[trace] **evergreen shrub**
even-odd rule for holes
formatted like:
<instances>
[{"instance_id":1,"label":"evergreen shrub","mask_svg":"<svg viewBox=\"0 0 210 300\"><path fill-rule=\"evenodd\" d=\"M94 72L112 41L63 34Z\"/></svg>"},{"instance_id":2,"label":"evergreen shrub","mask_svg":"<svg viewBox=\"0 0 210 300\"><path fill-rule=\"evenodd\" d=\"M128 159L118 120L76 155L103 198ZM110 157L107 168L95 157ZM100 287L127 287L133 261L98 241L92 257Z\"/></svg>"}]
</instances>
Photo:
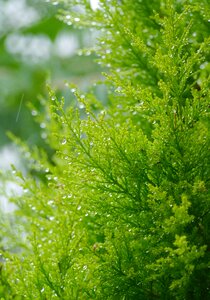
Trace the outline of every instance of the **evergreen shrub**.
<instances>
[{"instance_id":1,"label":"evergreen shrub","mask_svg":"<svg viewBox=\"0 0 210 300\"><path fill-rule=\"evenodd\" d=\"M39 117L38 121L45 118L48 146L52 151L50 156L40 149L29 149L20 141L28 164L37 176L24 175L16 170L16 181L23 186L23 194L12 198L18 207L15 222L23 227L24 237L17 244L16 250L1 252L4 258L3 271L7 276L13 298L6 299L90 299L146 299L210 299L210 133L209 64L210 54L210 6L208 0L154 0L100 1L100 9L92 10L89 1L66 1L61 1L65 8L59 11L59 17L69 24L94 28L98 31L98 40L94 49L98 62L106 68L104 75L107 92L107 103L103 104L92 92L84 93L69 84L77 104L64 108L64 100L56 96L56 92L49 90L50 97L45 102L45 116Z\"/></svg>"}]
</instances>

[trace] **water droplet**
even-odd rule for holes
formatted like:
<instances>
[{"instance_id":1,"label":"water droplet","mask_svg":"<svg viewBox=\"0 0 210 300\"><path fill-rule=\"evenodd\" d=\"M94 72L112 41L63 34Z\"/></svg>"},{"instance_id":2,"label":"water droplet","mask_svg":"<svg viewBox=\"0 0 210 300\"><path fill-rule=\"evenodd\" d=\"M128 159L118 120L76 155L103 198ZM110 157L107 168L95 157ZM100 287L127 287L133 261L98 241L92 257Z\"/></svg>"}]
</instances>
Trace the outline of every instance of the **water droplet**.
<instances>
[{"instance_id":1,"label":"water droplet","mask_svg":"<svg viewBox=\"0 0 210 300\"><path fill-rule=\"evenodd\" d=\"M40 125L40 126L42 129L46 128L46 125L43 121Z\"/></svg>"},{"instance_id":2,"label":"water droplet","mask_svg":"<svg viewBox=\"0 0 210 300\"><path fill-rule=\"evenodd\" d=\"M81 206L80 204L77 208L78 211L81 210Z\"/></svg>"},{"instance_id":3,"label":"water droplet","mask_svg":"<svg viewBox=\"0 0 210 300\"><path fill-rule=\"evenodd\" d=\"M83 268L83 270L87 270L87 265L84 265Z\"/></svg>"},{"instance_id":4,"label":"water droplet","mask_svg":"<svg viewBox=\"0 0 210 300\"><path fill-rule=\"evenodd\" d=\"M208 62L204 62L204 63L200 65L200 69L205 69L205 68L208 64Z\"/></svg>"},{"instance_id":5,"label":"water droplet","mask_svg":"<svg viewBox=\"0 0 210 300\"><path fill-rule=\"evenodd\" d=\"M118 92L121 92L122 91L122 87L118 86L120 87L116 87L118 88L114 91Z\"/></svg>"},{"instance_id":6,"label":"water droplet","mask_svg":"<svg viewBox=\"0 0 210 300\"><path fill-rule=\"evenodd\" d=\"M53 95L51 98L52 101L55 101L56 99L55 95L54 97Z\"/></svg>"},{"instance_id":7,"label":"water droplet","mask_svg":"<svg viewBox=\"0 0 210 300\"><path fill-rule=\"evenodd\" d=\"M70 15L66 15L66 19L69 19L67 20L71 19L71 16Z\"/></svg>"},{"instance_id":8,"label":"water droplet","mask_svg":"<svg viewBox=\"0 0 210 300\"><path fill-rule=\"evenodd\" d=\"M47 178L49 181L52 180L52 176L50 175L48 176L47 177Z\"/></svg>"},{"instance_id":9,"label":"water droplet","mask_svg":"<svg viewBox=\"0 0 210 300\"><path fill-rule=\"evenodd\" d=\"M90 0L90 5L92 9L93 10L97 10L99 7L99 0Z\"/></svg>"},{"instance_id":10,"label":"water droplet","mask_svg":"<svg viewBox=\"0 0 210 300\"><path fill-rule=\"evenodd\" d=\"M61 142L62 145L65 145L67 142L68 141L64 138Z\"/></svg>"},{"instance_id":11,"label":"water droplet","mask_svg":"<svg viewBox=\"0 0 210 300\"><path fill-rule=\"evenodd\" d=\"M86 57L87 56L90 56L91 54L91 50L90 52L89 50L85 52Z\"/></svg>"},{"instance_id":12,"label":"water droplet","mask_svg":"<svg viewBox=\"0 0 210 300\"><path fill-rule=\"evenodd\" d=\"M74 19L75 22L79 22L80 20L81 19L77 17L75 18Z\"/></svg>"},{"instance_id":13,"label":"water droplet","mask_svg":"<svg viewBox=\"0 0 210 300\"><path fill-rule=\"evenodd\" d=\"M45 132L44 131L41 135L42 140L43 139L46 139L47 137L47 133Z\"/></svg>"},{"instance_id":14,"label":"water droplet","mask_svg":"<svg viewBox=\"0 0 210 300\"><path fill-rule=\"evenodd\" d=\"M50 216L49 219L51 221L52 221L56 218L54 216Z\"/></svg>"},{"instance_id":15,"label":"water droplet","mask_svg":"<svg viewBox=\"0 0 210 300\"><path fill-rule=\"evenodd\" d=\"M44 286L41 290L41 292L42 294L45 290Z\"/></svg>"},{"instance_id":16,"label":"water droplet","mask_svg":"<svg viewBox=\"0 0 210 300\"><path fill-rule=\"evenodd\" d=\"M137 104L140 106L142 106L144 103L144 101L141 101Z\"/></svg>"},{"instance_id":17,"label":"water droplet","mask_svg":"<svg viewBox=\"0 0 210 300\"><path fill-rule=\"evenodd\" d=\"M46 203L49 205L53 205L54 203L54 201L52 200L50 200Z\"/></svg>"},{"instance_id":18,"label":"water droplet","mask_svg":"<svg viewBox=\"0 0 210 300\"><path fill-rule=\"evenodd\" d=\"M79 107L80 109L84 109L85 107L86 106L82 103L79 103Z\"/></svg>"},{"instance_id":19,"label":"water droplet","mask_svg":"<svg viewBox=\"0 0 210 300\"><path fill-rule=\"evenodd\" d=\"M38 114L39 113L35 110L32 110L31 112L32 116L37 116Z\"/></svg>"}]
</instances>

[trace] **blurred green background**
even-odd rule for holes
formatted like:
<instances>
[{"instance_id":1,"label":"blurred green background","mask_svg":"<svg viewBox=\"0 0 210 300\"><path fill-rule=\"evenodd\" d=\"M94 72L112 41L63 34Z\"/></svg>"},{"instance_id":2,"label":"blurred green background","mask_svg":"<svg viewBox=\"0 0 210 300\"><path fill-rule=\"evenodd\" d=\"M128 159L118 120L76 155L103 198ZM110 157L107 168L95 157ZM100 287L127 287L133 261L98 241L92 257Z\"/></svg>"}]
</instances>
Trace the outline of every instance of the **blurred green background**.
<instances>
[{"instance_id":1,"label":"blurred green background","mask_svg":"<svg viewBox=\"0 0 210 300\"><path fill-rule=\"evenodd\" d=\"M80 55L79 49L93 45L96 38L96 32L75 29L69 24L65 24L56 18L58 11L61 7L43 0L0 0L0 152L10 141L5 132L10 131L30 144L41 145L46 135L42 134L40 126L34 122L33 116L36 112L31 112L27 107L27 103L32 102L39 112L40 101L39 100L40 96L47 98L47 94L46 83L48 82L52 88L56 88L58 95L64 95L67 102L72 100L72 94L65 85L65 81L77 84L83 90L100 76L99 66L95 63L92 55L89 51L84 55Z\"/></svg>"}]
</instances>

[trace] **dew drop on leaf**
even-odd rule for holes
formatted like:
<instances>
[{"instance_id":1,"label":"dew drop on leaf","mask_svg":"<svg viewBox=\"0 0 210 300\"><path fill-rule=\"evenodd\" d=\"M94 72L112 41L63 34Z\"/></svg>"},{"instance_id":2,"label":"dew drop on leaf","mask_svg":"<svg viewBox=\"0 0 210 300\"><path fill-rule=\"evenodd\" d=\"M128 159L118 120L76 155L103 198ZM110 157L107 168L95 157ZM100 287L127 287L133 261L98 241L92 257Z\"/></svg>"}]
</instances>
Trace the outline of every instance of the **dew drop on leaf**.
<instances>
[{"instance_id":1,"label":"dew drop on leaf","mask_svg":"<svg viewBox=\"0 0 210 300\"><path fill-rule=\"evenodd\" d=\"M39 113L35 110L32 110L31 112L32 116L37 116L38 114Z\"/></svg>"},{"instance_id":2,"label":"dew drop on leaf","mask_svg":"<svg viewBox=\"0 0 210 300\"><path fill-rule=\"evenodd\" d=\"M64 139L62 139L61 144L64 145L68 142L67 141L64 137Z\"/></svg>"},{"instance_id":3,"label":"dew drop on leaf","mask_svg":"<svg viewBox=\"0 0 210 300\"><path fill-rule=\"evenodd\" d=\"M84 109L85 105L83 103L79 103L79 107L80 109Z\"/></svg>"},{"instance_id":4,"label":"dew drop on leaf","mask_svg":"<svg viewBox=\"0 0 210 300\"><path fill-rule=\"evenodd\" d=\"M43 121L40 125L40 128L44 129L45 127L46 129L46 125Z\"/></svg>"}]
</instances>

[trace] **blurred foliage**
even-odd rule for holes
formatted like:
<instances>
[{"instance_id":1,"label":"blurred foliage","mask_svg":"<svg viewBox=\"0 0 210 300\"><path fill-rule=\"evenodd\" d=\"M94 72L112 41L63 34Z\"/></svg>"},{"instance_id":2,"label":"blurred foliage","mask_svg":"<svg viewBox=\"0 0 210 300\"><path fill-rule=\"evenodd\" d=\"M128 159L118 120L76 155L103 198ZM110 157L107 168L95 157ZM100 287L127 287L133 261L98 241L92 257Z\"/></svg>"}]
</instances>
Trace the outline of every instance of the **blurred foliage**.
<instances>
[{"instance_id":1,"label":"blurred foliage","mask_svg":"<svg viewBox=\"0 0 210 300\"><path fill-rule=\"evenodd\" d=\"M78 56L78 50L85 45L90 46L94 41L95 35L89 31L76 29L66 25L56 17L57 8L49 3L41 0L0 0L0 7L0 93L0 147L9 141L6 135L6 131L11 131L17 135L27 140L32 144L43 144L40 134L39 126L34 123L30 112L27 108L27 103L32 102L39 111L40 105L40 99L39 95L46 95L46 81L57 89L58 94L64 94L71 102L70 95L64 85L64 81L69 81L74 82L85 89L90 81L95 80L99 76L97 64L94 64L92 59L89 55L83 56Z\"/></svg>"}]
</instances>

